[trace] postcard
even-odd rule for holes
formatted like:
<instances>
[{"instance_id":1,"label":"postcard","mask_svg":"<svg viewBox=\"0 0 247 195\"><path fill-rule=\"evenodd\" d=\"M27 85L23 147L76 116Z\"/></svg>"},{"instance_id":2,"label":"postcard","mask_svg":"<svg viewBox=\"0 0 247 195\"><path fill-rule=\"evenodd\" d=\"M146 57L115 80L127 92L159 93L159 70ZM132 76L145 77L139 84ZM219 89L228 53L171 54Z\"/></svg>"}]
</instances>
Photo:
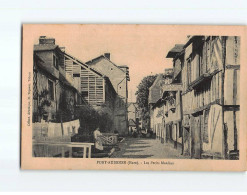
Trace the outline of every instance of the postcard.
<instances>
[{"instance_id":1,"label":"postcard","mask_svg":"<svg viewBox=\"0 0 247 195\"><path fill-rule=\"evenodd\" d=\"M59 169L72 170L76 169L93 170L129 170L184 171L246 171L246 102L247 92L245 88L247 67L243 64L247 64L247 35L245 26L173 25L142 25L96 24L22 24L22 78L21 135L21 169L44 169L48 170Z\"/></svg>"}]
</instances>

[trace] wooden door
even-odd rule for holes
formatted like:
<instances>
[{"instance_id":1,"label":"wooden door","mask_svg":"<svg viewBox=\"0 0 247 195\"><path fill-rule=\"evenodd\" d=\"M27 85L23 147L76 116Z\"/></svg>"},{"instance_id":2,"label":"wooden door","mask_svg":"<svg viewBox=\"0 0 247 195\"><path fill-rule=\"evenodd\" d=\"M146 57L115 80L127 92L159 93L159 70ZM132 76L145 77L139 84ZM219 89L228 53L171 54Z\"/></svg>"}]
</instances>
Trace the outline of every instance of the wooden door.
<instances>
[{"instance_id":1,"label":"wooden door","mask_svg":"<svg viewBox=\"0 0 247 195\"><path fill-rule=\"evenodd\" d=\"M191 154L192 158L200 159L201 157L201 125L200 116L197 116L195 117L192 118L193 123L192 121L191 131L192 135L191 146Z\"/></svg>"}]
</instances>

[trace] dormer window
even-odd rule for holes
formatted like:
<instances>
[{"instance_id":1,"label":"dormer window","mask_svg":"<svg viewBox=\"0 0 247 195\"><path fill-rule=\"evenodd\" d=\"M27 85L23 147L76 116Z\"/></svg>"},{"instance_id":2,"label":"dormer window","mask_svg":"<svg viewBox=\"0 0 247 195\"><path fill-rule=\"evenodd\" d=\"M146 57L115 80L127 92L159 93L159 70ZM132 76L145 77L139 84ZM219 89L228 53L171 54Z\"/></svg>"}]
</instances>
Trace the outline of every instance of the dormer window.
<instances>
[{"instance_id":1,"label":"dormer window","mask_svg":"<svg viewBox=\"0 0 247 195\"><path fill-rule=\"evenodd\" d=\"M53 57L53 65L57 70L58 68L58 66L59 62L58 64L58 59L54 54Z\"/></svg>"}]
</instances>

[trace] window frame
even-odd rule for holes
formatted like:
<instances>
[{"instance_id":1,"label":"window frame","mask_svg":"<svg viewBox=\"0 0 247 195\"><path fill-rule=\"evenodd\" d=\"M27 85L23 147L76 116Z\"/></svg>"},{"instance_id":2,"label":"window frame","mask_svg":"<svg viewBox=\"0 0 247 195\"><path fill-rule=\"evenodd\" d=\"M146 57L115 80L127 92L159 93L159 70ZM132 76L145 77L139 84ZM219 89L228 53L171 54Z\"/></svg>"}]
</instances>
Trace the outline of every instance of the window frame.
<instances>
[{"instance_id":1,"label":"window frame","mask_svg":"<svg viewBox=\"0 0 247 195\"><path fill-rule=\"evenodd\" d=\"M53 80L49 79L48 79L47 83L47 87L49 96L49 99L53 101L55 100L55 82ZM50 89L49 82L52 83L53 89L53 93L51 97L50 91L49 87Z\"/></svg>"}]
</instances>

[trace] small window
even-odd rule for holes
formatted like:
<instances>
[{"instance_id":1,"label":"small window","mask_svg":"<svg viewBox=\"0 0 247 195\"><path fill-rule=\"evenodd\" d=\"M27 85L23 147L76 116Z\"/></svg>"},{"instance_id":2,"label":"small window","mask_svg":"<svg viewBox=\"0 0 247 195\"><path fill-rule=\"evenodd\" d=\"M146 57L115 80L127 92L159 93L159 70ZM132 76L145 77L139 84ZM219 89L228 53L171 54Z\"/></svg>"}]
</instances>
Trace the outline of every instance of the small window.
<instances>
[{"instance_id":1,"label":"small window","mask_svg":"<svg viewBox=\"0 0 247 195\"><path fill-rule=\"evenodd\" d=\"M58 69L58 63L59 65L58 60L58 59L54 54L53 57L53 64L56 69Z\"/></svg>"},{"instance_id":2,"label":"small window","mask_svg":"<svg viewBox=\"0 0 247 195\"><path fill-rule=\"evenodd\" d=\"M49 96L51 100L54 100L54 83L50 80L48 80L48 90Z\"/></svg>"}]
</instances>

